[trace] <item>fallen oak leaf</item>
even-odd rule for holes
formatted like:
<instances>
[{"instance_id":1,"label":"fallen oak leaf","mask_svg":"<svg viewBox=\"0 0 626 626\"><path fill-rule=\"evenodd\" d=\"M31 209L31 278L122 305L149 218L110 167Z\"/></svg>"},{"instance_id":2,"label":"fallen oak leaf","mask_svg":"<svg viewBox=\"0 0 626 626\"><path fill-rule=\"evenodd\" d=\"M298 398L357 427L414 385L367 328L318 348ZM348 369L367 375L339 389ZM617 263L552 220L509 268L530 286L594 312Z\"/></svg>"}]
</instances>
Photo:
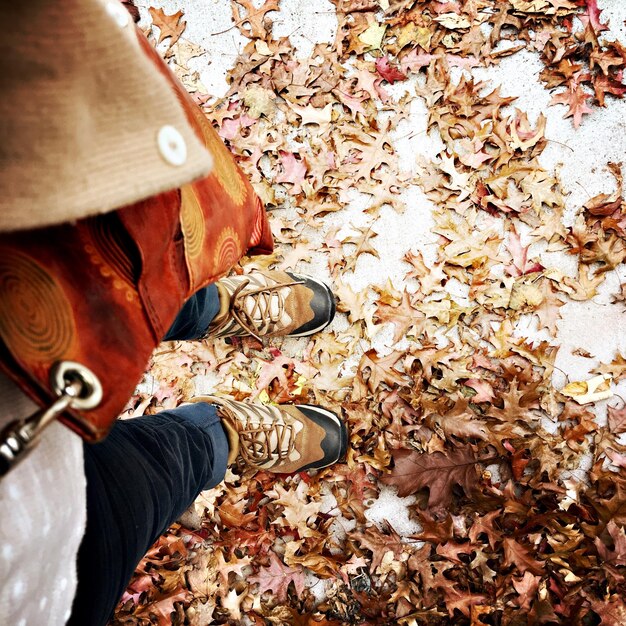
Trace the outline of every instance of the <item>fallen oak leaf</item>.
<instances>
[{"instance_id":1,"label":"fallen oak leaf","mask_svg":"<svg viewBox=\"0 0 626 626\"><path fill-rule=\"evenodd\" d=\"M502 520L502 511L499 509L485 514L475 514L474 520L468 534L469 538L473 543L482 542L481 537L484 534L490 547L494 550L496 545L501 539L502 533L497 527L495 522Z\"/></svg>"},{"instance_id":2,"label":"fallen oak leaf","mask_svg":"<svg viewBox=\"0 0 626 626\"><path fill-rule=\"evenodd\" d=\"M271 591L279 602L286 602L289 585L293 582L296 593L300 596L304 592L305 586L305 581L304 572L301 566L294 568L285 565L274 552L269 552L270 562L269 567L261 567L256 575L247 577L250 583L259 585L258 592L262 594L267 591Z\"/></svg>"},{"instance_id":3,"label":"fallen oak leaf","mask_svg":"<svg viewBox=\"0 0 626 626\"><path fill-rule=\"evenodd\" d=\"M255 384L255 391L251 398L253 400L259 396L263 390L267 390L271 383L276 379L280 387L285 390L289 390L290 386L288 375L292 373L297 364L297 361L279 353L272 361L259 360L259 366L258 377Z\"/></svg>"},{"instance_id":4,"label":"fallen oak leaf","mask_svg":"<svg viewBox=\"0 0 626 626\"><path fill-rule=\"evenodd\" d=\"M280 151L280 162L284 170L275 178L275 182L280 183L289 183L293 186L289 192L294 195L300 193L302 189L302 184L305 179L307 171L307 164L305 159L298 160L292 152Z\"/></svg>"},{"instance_id":5,"label":"fallen oak leaf","mask_svg":"<svg viewBox=\"0 0 626 626\"><path fill-rule=\"evenodd\" d=\"M335 280L334 292L338 300L337 310L348 314L348 320L352 325L357 324L359 320L363 320L368 328L373 327L372 317L373 313L373 306L369 306L368 289L360 290L356 293L345 283L340 280Z\"/></svg>"},{"instance_id":6,"label":"fallen oak leaf","mask_svg":"<svg viewBox=\"0 0 626 626\"><path fill-rule=\"evenodd\" d=\"M508 308L514 311L527 310L535 311L544 301L544 296L540 288L536 283L536 276L521 276L512 284L510 299L508 304ZM535 270L537 265L531 265Z\"/></svg>"},{"instance_id":7,"label":"fallen oak leaf","mask_svg":"<svg viewBox=\"0 0 626 626\"><path fill-rule=\"evenodd\" d=\"M363 531L352 532L350 536L358 541L359 544L372 552L372 558L370 564L370 572L374 572L382 563L386 555L391 551L395 559L400 559L405 549L405 545L401 538L388 521L384 521L381 529L374 525L367 528Z\"/></svg>"},{"instance_id":8,"label":"fallen oak leaf","mask_svg":"<svg viewBox=\"0 0 626 626\"><path fill-rule=\"evenodd\" d=\"M609 406L607 409L607 420L609 431L614 434L620 434L626 432L626 405L620 409Z\"/></svg>"},{"instance_id":9,"label":"fallen oak leaf","mask_svg":"<svg viewBox=\"0 0 626 626\"><path fill-rule=\"evenodd\" d=\"M445 596L445 606L450 617L453 617L455 610L459 611L464 615L468 617L474 612L476 606L481 606L488 598L483 594L476 594L466 591L457 589L456 585L450 583L442 588ZM476 621L472 619L472 624L485 624L479 617Z\"/></svg>"},{"instance_id":10,"label":"fallen oak leaf","mask_svg":"<svg viewBox=\"0 0 626 626\"><path fill-rule=\"evenodd\" d=\"M360 34L358 35L358 39L372 50L379 49L381 48L384 36L388 26L384 24L379 24L376 22L372 22L368 28Z\"/></svg>"},{"instance_id":11,"label":"fallen oak leaf","mask_svg":"<svg viewBox=\"0 0 626 626\"><path fill-rule=\"evenodd\" d=\"M609 29L608 24L602 23L600 20L600 16L602 11L597 4L597 0L585 0L586 8L585 13L576 15L585 26L589 25L592 27L596 34Z\"/></svg>"},{"instance_id":12,"label":"fallen oak leaf","mask_svg":"<svg viewBox=\"0 0 626 626\"><path fill-rule=\"evenodd\" d=\"M367 99L366 95L359 97L341 90L337 90L336 94L341 102L350 110L353 117L354 118L357 113L365 114L366 112L365 108L362 105L363 101Z\"/></svg>"},{"instance_id":13,"label":"fallen oak leaf","mask_svg":"<svg viewBox=\"0 0 626 626\"><path fill-rule=\"evenodd\" d=\"M335 559L313 552L308 552L302 555L296 554L302 546L302 540L290 541L285 545L284 561L289 566L300 565L310 570L322 578L334 578L338 571L339 565Z\"/></svg>"},{"instance_id":14,"label":"fallen oak leaf","mask_svg":"<svg viewBox=\"0 0 626 626\"><path fill-rule=\"evenodd\" d=\"M271 32L271 23L266 14L271 11L279 11L279 0L265 0L261 6L257 8L252 0L235 0L231 4L231 8L235 27L245 36L251 39L258 39L265 40L268 34L268 27ZM217 35L223 33L212 33L212 35ZM242 8L247 12L242 14Z\"/></svg>"},{"instance_id":15,"label":"fallen oak leaf","mask_svg":"<svg viewBox=\"0 0 626 626\"><path fill-rule=\"evenodd\" d=\"M174 604L178 602L188 602L192 596L189 590L181 587L175 591L163 594L159 594L152 599L150 603L143 607L135 613L137 617L144 617L150 619L150 617L156 617L158 626L168 626L172 625L171 614L175 611Z\"/></svg>"},{"instance_id":16,"label":"fallen oak leaf","mask_svg":"<svg viewBox=\"0 0 626 626\"><path fill-rule=\"evenodd\" d=\"M593 97L593 95L585 92L580 84L574 80L569 83L567 90L554 96L549 104L564 104L568 106L568 110L563 118L573 117L574 128L579 128L583 115L592 113L594 111L587 105L587 101Z\"/></svg>"},{"instance_id":17,"label":"fallen oak leaf","mask_svg":"<svg viewBox=\"0 0 626 626\"><path fill-rule=\"evenodd\" d=\"M398 450L393 452L394 466L390 473L380 479L382 483L398 487L398 496L403 497L411 495L426 487L429 489L428 507L432 508L449 506L452 502L453 490L457 485L462 487L467 496L478 488L480 477L476 464L494 461L498 457L486 458L479 457L472 446L462 446L444 452L420 453L414 450Z\"/></svg>"},{"instance_id":18,"label":"fallen oak leaf","mask_svg":"<svg viewBox=\"0 0 626 626\"><path fill-rule=\"evenodd\" d=\"M375 349L371 349L364 353L359 364L358 369L359 374L368 373L366 383L371 392L376 392L382 382L392 388L403 385L406 382L404 376L393 367L405 353L396 350L385 357L379 357Z\"/></svg>"},{"instance_id":19,"label":"fallen oak leaf","mask_svg":"<svg viewBox=\"0 0 626 626\"><path fill-rule=\"evenodd\" d=\"M488 381L474 378L472 379L468 379L464 384L474 390L477 393L471 397L472 402L489 402L494 399L495 396L492 385Z\"/></svg>"},{"instance_id":20,"label":"fallen oak leaf","mask_svg":"<svg viewBox=\"0 0 626 626\"><path fill-rule=\"evenodd\" d=\"M455 541L448 541L445 543L436 545L436 554L446 559L459 564L463 563L459 556L460 555L469 555L477 548L469 543L459 543Z\"/></svg>"},{"instance_id":21,"label":"fallen oak leaf","mask_svg":"<svg viewBox=\"0 0 626 626\"><path fill-rule=\"evenodd\" d=\"M391 64L388 57L384 56L379 58L375 63L376 70L380 75L384 79L391 84L393 84L398 81L402 81L406 79L407 75L401 71L395 66Z\"/></svg>"},{"instance_id":22,"label":"fallen oak leaf","mask_svg":"<svg viewBox=\"0 0 626 626\"><path fill-rule=\"evenodd\" d=\"M528 261L528 251L530 246L522 246L520 237L516 231L512 230L509 234L509 238L507 247L512 257L512 263L506 266L506 270L509 275L516 277L532 273L538 272L544 269L542 265L536 262Z\"/></svg>"},{"instance_id":23,"label":"fallen oak leaf","mask_svg":"<svg viewBox=\"0 0 626 626\"><path fill-rule=\"evenodd\" d=\"M469 28L471 24L467 17L453 12L442 14L435 18L436 21L446 28L451 30L464 29Z\"/></svg>"},{"instance_id":24,"label":"fallen oak leaf","mask_svg":"<svg viewBox=\"0 0 626 626\"><path fill-rule=\"evenodd\" d=\"M310 518L318 515L321 507L321 503L316 501L307 502L306 493L306 483L301 482L296 489L288 491L284 489L281 485L277 484L272 491L267 492L268 497L276 495L275 503L283 506L283 513L281 517L273 522L282 526L287 526L298 531L300 537L313 536L313 531L306 525Z\"/></svg>"},{"instance_id":25,"label":"fallen oak leaf","mask_svg":"<svg viewBox=\"0 0 626 626\"><path fill-rule=\"evenodd\" d=\"M402 26L396 33L398 48L402 49L406 46L412 44L418 46L423 49L429 49L433 34L430 29L424 26L419 26L414 22L410 22Z\"/></svg>"},{"instance_id":26,"label":"fallen oak leaf","mask_svg":"<svg viewBox=\"0 0 626 626\"><path fill-rule=\"evenodd\" d=\"M417 73L421 69L429 66L432 61L438 58L438 56L420 52L420 48L418 47L413 49L401 58L400 65L402 72L406 74L411 73Z\"/></svg>"},{"instance_id":27,"label":"fallen oak leaf","mask_svg":"<svg viewBox=\"0 0 626 626\"><path fill-rule=\"evenodd\" d=\"M609 233L601 230L595 234L591 243L591 247L585 248L581 251L580 258L582 263L587 264L598 263L602 264L597 268L595 268L595 273L600 274L614 269L626 260L626 246L623 239L614 233Z\"/></svg>"},{"instance_id":28,"label":"fallen oak leaf","mask_svg":"<svg viewBox=\"0 0 626 626\"><path fill-rule=\"evenodd\" d=\"M357 261L360 255L364 253L368 253L377 258L380 258L377 250L371 240L378 236L371 226L365 226L360 228L355 229L360 235L351 235L342 240L342 245L351 244L357 246L353 253L344 255L350 257L345 266L345 271L349 271L354 270Z\"/></svg>"},{"instance_id":29,"label":"fallen oak leaf","mask_svg":"<svg viewBox=\"0 0 626 626\"><path fill-rule=\"evenodd\" d=\"M242 528L246 527L257 519L256 513L252 512L244 512L246 502L240 500L232 503L226 502L222 503L219 508L219 518L225 528Z\"/></svg>"},{"instance_id":30,"label":"fallen oak leaf","mask_svg":"<svg viewBox=\"0 0 626 626\"><path fill-rule=\"evenodd\" d=\"M159 8L149 7L149 11L152 18L153 25L159 28L160 32L157 44L169 37L169 48L171 48L178 40L186 28L187 22L182 20L184 13L182 10L170 15L165 14L163 10Z\"/></svg>"},{"instance_id":31,"label":"fallen oak leaf","mask_svg":"<svg viewBox=\"0 0 626 626\"><path fill-rule=\"evenodd\" d=\"M567 289L564 289L572 300L581 301L588 301L596 295L598 286L605 281L606 273L594 273L591 268L580 264L578 277L575 279L568 277L564 277L562 284Z\"/></svg>"},{"instance_id":32,"label":"fallen oak leaf","mask_svg":"<svg viewBox=\"0 0 626 626\"><path fill-rule=\"evenodd\" d=\"M301 118L301 125L316 124L320 126L320 132L326 132L330 125L332 118L332 103L330 103L323 108L317 108L312 105L300 106L293 104L286 99L285 104Z\"/></svg>"},{"instance_id":33,"label":"fallen oak leaf","mask_svg":"<svg viewBox=\"0 0 626 626\"><path fill-rule=\"evenodd\" d=\"M242 98L245 105L248 109L249 114L252 118L257 119L263 115L270 119L276 108L275 95L271 90L263 88L258 85L249 85L242 93Z\"/></svg>"},{"instance_id":34,"label":"fallen oak leaf","mask_svg":"<svg viewBox=\"0 0 626 626\"><path fill-rule=\"evenodd\" d=\"M427 413L425 419L425 423L433 430L447 439L453 436L464 438L470 438L487 439L489 434L485 422L477 417L469 407L469 403L468 399L461 397L457 397L454 405L449 409L438 409L438 412L431 413ZM475 401L473 397L471 401Z\"/></svg>"},{"instance_id":35,"label":"fallen oak leaf","mask_svg":"<svg viewBox=\"0 0 626 626\"><path fill-rule=\"evenodd\" d=\"M215 622L213 618L216 605L213 601L203 601L195 598L187 609L185 613L189 626L204 626Z\"/></svg>"},{"instance_id":36,"label":"fallen oak leaf","mask_svg":"<svg viewBox=\"0 0 626 626\"><path fill-rule=\"evenodd\" d=\"M464 153L460 155L459 160L465 165L473 169L479 169L482 164L492 158L490 155L483 151L482 152L485 142L477 138L476 138L471 141L468 139L464 139L459 142L461 148L463 149Z\"/></svg>"},{"instance_id":37,"label":"fallen oak leaf","mask_svg":"<svg viewBox=\"0 0 626 626\"><path fill-rule=\"evenodd\" d=\"M619 595L615 594L606 599L591 601L591 607L596 614L600 617L601 621L599 626L623 626L626 622L626 603Z\"/></svg>"},{"instance_id":38,"label":"fallen oak leaf","mask_svg":"<svg viewBox=\"0 0 626 626\"><path fill-rule=\"evenodd\" d=\"M525 151L536 145L544 137L547 119L542 113L538 116L536 129L532 129L526 113L516 109L516 115L513 119L510 127L511 137L511 147Z\"/></svg>"},{"instance_id":39,"label":"fallen oak leaf","mask_svg":"<svg viewBox=\"0 0 626 626\"><path fill-rule=\"evenodd\" d=\"M606 457L610 460L611 464L617 468L626 468L626 455L620 453L608 447L604 450Z\"/></svg>"},{"instance_id":40,"label":"fallen oak leaf","mask_svg":"<svg viewBox=\"0 0 626 626\"><path fill-rule=\"evenodd\" d=\"M148 591L154 587L154 583L152 577L147 574L142 574L135 577L128 586L120 601L123 604L130 600L136 605L137 605L142 594Z\"/></svg>"},{"instance_id":41,"label":"fallen oak leaf","mask_svg":"<svg viewBox=\"0 0 626 626\"><path fill-rule=\"evenodd\" d=\"M556 323L561 317L560 309L565 303L554 289L549 281L544 281L542 292L542 299L538 306L533 309L533 314L537 316L539 320L539 329L545 328L553 332L556 330Z\"/></svg>"},{"instance_id":42,"label":"fallen oak leaf","mask_svg":"<svg viewBox=\"0 0 626 626\"><path fill-rule=\"evenodd\" d=\"M423 254L419 250L415 252L409 250L402 259L413 267L406 275L406 278L412 278L419 282L421 294L425 296L441 290L443 285L448 281L448 275L444 272L445 262L434 263L430 268L424 261Z\"/></svg>"},{"instance_id":43,"label":"fallen oak leaf","mask_svg":"<svg viewBox=\"0 0 626 626\"><path fill-rule=\"evenodd\" d=\"M620 163L608 163L608 168L616 179L617 186L616 191L611 194L600 194L593 197L585 203L584 208L591 214L595 216L607 216L612 214L619 209L622 204L623 186L623 177Z\"/></svg>"},{"instance_id":44,"label":"fallen oak leaf","mask_svg":"<svg viewBox=\"0 0 626 626\"><path fill-rule=\"evenodd\" d=\"M219 584L218 579L218 574L216 570L216 560L213 554L207 551L199 551L198 556L193 562L193 568L186 573L187 586L192 593L194 598L201 599L205 601L213 595L217 591ZM224 578L228 583L228 572Z\"/></svg>"},{"instance_id":45,"label":"fallen oak leaf","mask_svg":"<svg viewBox=\"0 0 626 626\"><path fill-rule=\"evenodd\" d=\"M180 67L182 72L189 73L189 61L200 56L207 53L207 50L201 46L183 38L178 40L176 44L172 46L172 54L174 62Z\"/></svg>"},{"instance_id":46,"label":"fallen oak leaf","mask_svg":"<svg viewBox=\"0 0 626 626\"><path fill-rule=\"evenodd\" d=\"M602 363L592 371L592 373L610 376L615 383L625 378L626 378L626 358L619 352L609 364Z\"/></svg>"},{"instance_id":47,"label":"fallen oak leaf","mask_svg":"<svg viewBox=\"0 0 626 626\"><path fill-rule=\"evenodd\" d=\"M623 528L617 526L614 520L610 520L607 525L606 529L613 547L609 548L605 542L600 537L596 537L594 542L599 554L603 561L612 565L619 566L626 565L626 535Z\"/></svg>"},{"instance_id":48,"label":"fallen oak leaf","mask_svg":"<svg viewBox=\"0 0 626 626\"><path fill-rule=\"evenodd\" d=\"M225 596L221 598L221 602L222 608L228 611L232 619L238 621L242 619L241 604L248 593L247 588L242 591L238 595L236 588L232 588ZM168 622L169 625L171 622Z\"/></svg>"},{"instance_id":49,"label":"fallen oak leaf","mask_svg":"<svg viewBox=\"0 0 626 626\"><path fill-rule=\"evenodd\" d=\"M544 568L543 563L534 559L527 548L518 543L514 538L504 538L503 545L505 559L504 562L505 566L515 566L522 574L529 570L532 574L539 575L543 574Z\"/></svg>"},{"instance_id":50,"label":"fallen oak leaf","mask_svg":"<svg viewBox=\"0 0 626 626\"><path fill-rule=\"evenodd\" d=\"M399 302L395 306L385 303L380 300L376 301L377 307L374 319L376 323L391 323L395 326L393 340L395 344L410 333L417 335L421 333L425 324L425 316L415 309L410 295L405 289Z\"/></svg>"},{"instance_id":51,"label":"fallen oak leaf","mask_svg":"<svg viewBox=\"0 0 626 626\"><path fill-rule=\"evenodd\" d=\"M626 87L620 80L616 80L610 76L606 76L603 74L597 74L592 81L596 99L600 107L605 107L605 96L607 93L612 95L619 99L623 98L626 93Z\"/></svg>"},{"instance_id":52,"label":"fallen oak leaf","mask_svg":"<svg viewBox=\"0 0 626 626\"><path fill-rule=\"evenodd\" d=\"M528 610L537 593L540 577L533 575L530 571L526 571L521 579L512 578L512 586L520 597L520 610Z\"/></svg>"}]
</instances>

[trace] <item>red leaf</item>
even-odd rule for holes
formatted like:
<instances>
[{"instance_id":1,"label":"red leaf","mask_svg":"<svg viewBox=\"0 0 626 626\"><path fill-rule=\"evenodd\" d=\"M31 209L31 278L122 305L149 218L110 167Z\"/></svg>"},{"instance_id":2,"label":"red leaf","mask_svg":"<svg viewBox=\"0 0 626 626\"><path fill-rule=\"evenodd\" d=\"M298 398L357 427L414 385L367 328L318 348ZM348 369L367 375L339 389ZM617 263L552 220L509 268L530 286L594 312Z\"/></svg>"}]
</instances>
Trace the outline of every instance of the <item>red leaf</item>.
<instances>
[{"instance_id":1,"label":"red leaf","mask_svg":"<svg viewBox=\"0 0 626 626\"><path fill-rule=\"evenodd\" d=\"M294 154L289 152L281 151L280 154L281 158L280 161L284 171L276 177L276 183L289 183L294 185L290 193L296 194L301 191L301 184L304 180L307 172L307 165L305 160L298 160Z\"/></svg>"},{"instance_id":2,"label":"red leaf","mask_svg":"<svg viewBox=\"0 0 626 626\"><path fill-rule=\"evenodd\" d=\"M287 589L292 581L299 596L304 592L304 574L302 568L293 569L285 565L277 556L274 552L270 552L270 567L261 567L256 575L249 577L249 582L259 584L259 592L271 591L279 602L285 602L287 599Z\"/></svg>"},{"instance_id":3,"label":"red leaf","mask_svg":"<svg viewBox=\"0 0 626 626\"><path fill-rule=\"evenodd\" d=\"M594 97L590 94L585 92L580 84L575 80L570 82L566 91L556 95L551 99L551 104L566 104L569 108L564 118L573 117L574 127L579 128L583 114L589 114L593 111L587 104L587 100Z\"/></svg>"},{"instance_id":4,"label":"red leaf","mask_svg":"<svg viewBox=\"0 0 626 626\"><path fill-rule=\"evenodd\" d=\"M545 268L538 263L527 260L529 246L525 247L521 245L521 241L519 236L513 229L509 234L508 249L512 256L513 262L504 269L512 276L517 277L528 274L541 271Z\"/></svg>"},{"instance_id":5,"label":"red leaf","mask_svg":"<svg viewBox=\"0 0 626 626\"><path fill-rule=\"evenodd\" d=\"M393 84L397 81L405 80L407 76L395 66L392 66L387 56L381 57L375 63L377 72L386 80L391 84Z\"/></svg>"},{"instance_id":6,"label":"red leaf","mask_svg":"<svg viewBox=\"0 0 626 626\"><path fill-rule=\"evenodd\" d=\"M590 24L596 34L600 32L608 30L609 26L600 21L600 17L601 11L598 7L597 0L586 0L587 8L586 12L578 16L582 23L586 26Z\"/></svg>"}]
</instances>

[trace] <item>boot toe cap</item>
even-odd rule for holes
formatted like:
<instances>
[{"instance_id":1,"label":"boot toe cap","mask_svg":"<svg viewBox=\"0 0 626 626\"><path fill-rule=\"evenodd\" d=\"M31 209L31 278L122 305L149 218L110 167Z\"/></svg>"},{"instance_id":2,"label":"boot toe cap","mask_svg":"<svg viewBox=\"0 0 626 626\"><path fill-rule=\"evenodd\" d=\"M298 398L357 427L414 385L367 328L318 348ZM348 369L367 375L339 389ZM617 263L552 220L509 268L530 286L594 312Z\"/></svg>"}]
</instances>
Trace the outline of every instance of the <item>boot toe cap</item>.
<instances>
[{"instance_id":1,"label":"boot toe cap","mask_svg":"<svg viewBox=\"0 0 626 626\"><path fill-rule=\"evenodd\" d=\"M313 295L310 305L314 314L313 318L290 333L291 337L307 336L319 332L328 326L334 318L336 311L336 303L334 295L327 284L310 276L288 273L295 280L302 281L304 286L312 291Z\"/></svg>"},{"instance_id":2,"label":"boot toe cap","mask_svg":"<svg viewBox=\"0 0 626 626\"><path fill-rule=\"evenodd\" d=\"M320 469L336 463L345 457L347 451L348 441L348 431L345 423L334 413L322 407L315 405L298 405L297 408L309 419L323 428L326 434L320 445L324 453L322 459L311 463L299 470Z\"/></svg>"}]
</instances>

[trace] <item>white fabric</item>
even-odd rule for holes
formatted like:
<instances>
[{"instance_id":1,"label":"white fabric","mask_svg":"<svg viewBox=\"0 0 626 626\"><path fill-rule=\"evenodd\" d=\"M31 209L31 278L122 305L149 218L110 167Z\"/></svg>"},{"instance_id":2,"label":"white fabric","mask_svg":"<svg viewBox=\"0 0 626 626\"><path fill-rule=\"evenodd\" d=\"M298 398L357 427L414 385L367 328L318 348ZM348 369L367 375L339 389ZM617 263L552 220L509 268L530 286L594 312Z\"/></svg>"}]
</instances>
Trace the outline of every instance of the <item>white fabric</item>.
<instances>
[{"instance_id":1,"label":"white fabric","mask_svg":"<svg viewBox=\"0 0 626 626\"><path fill-rule=\"evenodd\" d=\"M0 624L8 626L55 626L64 624L69 616L76 587L76 555L85 529L86 513L86 486L84 474L82 440L70 430L55 422L45 431L40 443L25 460L0 481ZM36 410L35 405L6 377L0 374L0 429L15 418L28 415Z\"/></svg>"}]
</instances>

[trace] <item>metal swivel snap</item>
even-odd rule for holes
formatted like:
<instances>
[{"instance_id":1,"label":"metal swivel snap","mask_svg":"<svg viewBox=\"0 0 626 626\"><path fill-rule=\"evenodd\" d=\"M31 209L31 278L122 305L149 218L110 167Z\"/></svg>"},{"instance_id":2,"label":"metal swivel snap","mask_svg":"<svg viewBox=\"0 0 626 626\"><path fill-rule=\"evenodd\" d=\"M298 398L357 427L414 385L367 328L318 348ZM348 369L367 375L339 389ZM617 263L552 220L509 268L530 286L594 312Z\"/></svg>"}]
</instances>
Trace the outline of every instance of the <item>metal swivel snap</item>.
<instances>
[{"instance_id":1,"label":"metal swivel snap","mask_svg":"<svg viewBox=\"0 0 626 626\"><path fill-rule=\"evenodd\" d=\"M91 370L79 363L71 361L62 361L57 363L51 368L50 377L50 385L53 391L58 397L49 407L40 410L28 417L16 420L7 425L0 436L0 476L4 476L23 459L37 444L43 430L68 408L83 410L89 410L98 406L102 399L102 387L98 378Z\"/></svg>"}]
</instances>

